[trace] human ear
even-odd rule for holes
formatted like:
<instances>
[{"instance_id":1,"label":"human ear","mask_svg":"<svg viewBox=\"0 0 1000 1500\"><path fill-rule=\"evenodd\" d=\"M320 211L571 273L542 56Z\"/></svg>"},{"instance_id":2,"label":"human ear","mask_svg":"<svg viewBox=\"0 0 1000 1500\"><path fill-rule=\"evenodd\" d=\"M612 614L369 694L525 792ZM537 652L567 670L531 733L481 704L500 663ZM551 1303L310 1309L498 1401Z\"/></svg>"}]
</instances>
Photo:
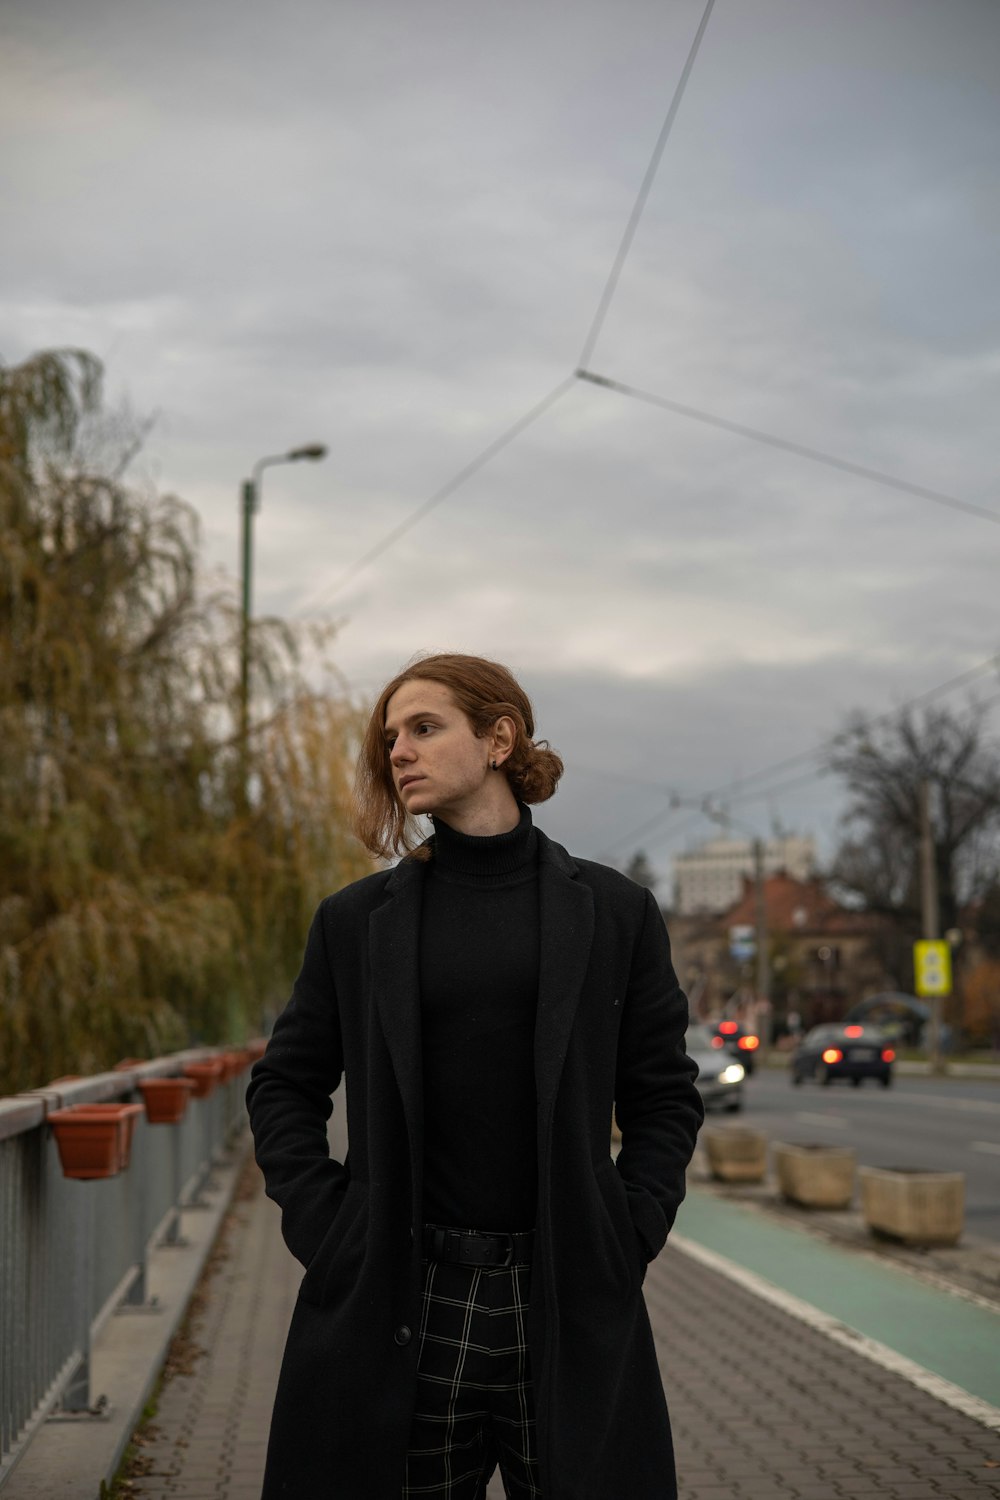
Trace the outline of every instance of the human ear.
<instances>
[{"instance_id":1,"label":"human ear","mask_svg":"<svg viewBox=\"0 0 1000 1500\"><path fill-rule=\"evenodd\" d=\"M512 752L516 743L517 731L514 721L508 716L502 716L494 723L491 733L490 751L491 759L497 759L500 769L500 758L506 759Z\"/></svg>"}]
</instances>

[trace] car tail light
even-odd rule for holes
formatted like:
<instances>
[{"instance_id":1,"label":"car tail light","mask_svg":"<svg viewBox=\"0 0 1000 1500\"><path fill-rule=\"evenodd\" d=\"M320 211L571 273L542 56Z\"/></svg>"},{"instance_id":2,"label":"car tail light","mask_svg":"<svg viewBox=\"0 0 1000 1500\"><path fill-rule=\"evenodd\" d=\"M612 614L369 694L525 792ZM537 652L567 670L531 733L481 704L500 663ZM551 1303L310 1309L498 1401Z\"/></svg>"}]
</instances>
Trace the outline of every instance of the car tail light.
<instances>
[{"instance_id":1,"label":"car tail light","mask_svg":"<svg viewBox=\"0 0 1000 1500\"><path fill-rule=\"evenodd\" d=\"M822 1052L822 1060L829 1064L837 1063L842 1060L843 1054L841 1050L834 1048L828 1048Z\"/></svg>"},{"instance_id":2,"label":"car tail light","mask_svg":"<svg viewBox=\"0 0 1000 1500\"><path fill-rule=\"evenodd\" d=\"M731 1021L722 1021L719 1025L719 1032L725 1035L731 1035L738 1031L738 1023Z\"/></svg>"},{"instance_id":3,"label":"car tail light","mask_svg":"<svg viewBox=\"0 0 1000 1500\"><path fill-rule=\"evenodd\" d=\"M845 1036L853 1038L857 1038L863 1036L863 1027L859 1025L850 1025L845 1027Z\"/></svg>"},{"instance_id":4,"label":"car tail light","mask_svg":"<svg viewBox=\"0 0 1000 1500\"><path fill-rule=\"evenodd\" d=\"M891 1048L887 1048L882 1051L881 1057L884 1062L892 1062L895 1058L895 1051Z\"/></svg>"},{"instance_id":5,"label":"car tail light","mask_svg":"<svg viewBox=\"0 0 1000 1500\"><path fill-rule=\"evenodd\" d=\"M711 1039L711 1046L716 1049L724 1047L724 1039L720 1036L713 1036Z\"/></svg>"},{"instance_id":6,"label":"car tail light","mask_svg":"<svg viewBox=\"0 0 1000 1500\"><path fill-rule=\"evenodd\" d=\"M739 1039L737 1044L740 1049L751 1051L756 1049L759 1045L759 1038L754 1035L745 1035Z\"/></svg>"}]
</instances>

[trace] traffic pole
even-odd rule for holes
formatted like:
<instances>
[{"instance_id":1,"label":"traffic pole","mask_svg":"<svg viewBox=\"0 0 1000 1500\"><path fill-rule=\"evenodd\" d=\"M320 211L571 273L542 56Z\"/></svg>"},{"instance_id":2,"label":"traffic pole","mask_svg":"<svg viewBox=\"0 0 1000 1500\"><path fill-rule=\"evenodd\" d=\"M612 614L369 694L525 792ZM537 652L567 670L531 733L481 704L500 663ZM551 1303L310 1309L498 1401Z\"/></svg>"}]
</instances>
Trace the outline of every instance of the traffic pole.
<instances>
[{"instance_id":1,"label":"traffic pole","mask_svg":"<svg viewBox=\"0 0 1000 1500\"><path fill-rule=\"evenodd\" d=\"M940 936L940 924L934 843L930 810L930 781L924 777L919 786L920 848L920 876L923 938L935 942ZM930 1070L934 1074L941 1074L945 1071L941 1047L942 1012L942 998L939 993L929 996L931 1005L929 1049Z\"/></svg>"}]
</instances>

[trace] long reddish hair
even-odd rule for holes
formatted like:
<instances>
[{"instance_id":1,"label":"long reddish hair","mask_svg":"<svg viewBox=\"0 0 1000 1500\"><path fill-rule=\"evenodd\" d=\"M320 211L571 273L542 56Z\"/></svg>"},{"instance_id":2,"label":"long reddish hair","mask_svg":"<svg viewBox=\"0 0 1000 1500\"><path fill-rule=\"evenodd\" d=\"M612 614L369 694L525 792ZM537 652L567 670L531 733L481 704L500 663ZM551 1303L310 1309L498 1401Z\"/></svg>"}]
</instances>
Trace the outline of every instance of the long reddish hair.
<instances>
[{"instance_id":1,"label":"long reddish hair","mask_svg":"<svg viewBox=\"0 0 1000 1500\"><path fill-rule=\"evenodd\" d=\"M375 703L365 733L356 770L353 822L355 833L370 852L385 859L415 851L420 858L421 835L401 803L395 787L385 734L385 718L388 701L405 682L416 680L431 680L446 686L458 707L466 714L477 737L485 737L499 718L510 717L515 727L514 745L502 768L518 801L531 804L551 798L563 771L563 762L544 740L534 742L534 715L528 696L506 666L484 658L454 653L442 653L414 659L385 685Z\"/></svg>"}]
</instances>

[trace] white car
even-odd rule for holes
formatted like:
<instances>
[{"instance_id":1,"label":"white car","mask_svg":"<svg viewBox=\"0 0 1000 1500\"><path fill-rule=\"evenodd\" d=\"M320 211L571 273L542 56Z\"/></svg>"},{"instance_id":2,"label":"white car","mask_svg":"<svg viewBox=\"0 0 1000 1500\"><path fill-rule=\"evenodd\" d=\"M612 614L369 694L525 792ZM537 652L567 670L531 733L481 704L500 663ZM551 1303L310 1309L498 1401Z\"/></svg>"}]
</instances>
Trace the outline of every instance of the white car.
<instances>
[{"instance_id":1,"label":"white car","mask_svg":"<svg viewBox=\"0 0 1000 1500\"><path fill-rule=\"evenodd\" d=\"M728 1051L719 1049L709 1028L699 1024L691 1024L686 1033L686 1051L698 1065L697 1085L706 1110L718 1105L731 1113L743 1109L744 1065L735 1060Z\"/></svg>"}]
</instances>

